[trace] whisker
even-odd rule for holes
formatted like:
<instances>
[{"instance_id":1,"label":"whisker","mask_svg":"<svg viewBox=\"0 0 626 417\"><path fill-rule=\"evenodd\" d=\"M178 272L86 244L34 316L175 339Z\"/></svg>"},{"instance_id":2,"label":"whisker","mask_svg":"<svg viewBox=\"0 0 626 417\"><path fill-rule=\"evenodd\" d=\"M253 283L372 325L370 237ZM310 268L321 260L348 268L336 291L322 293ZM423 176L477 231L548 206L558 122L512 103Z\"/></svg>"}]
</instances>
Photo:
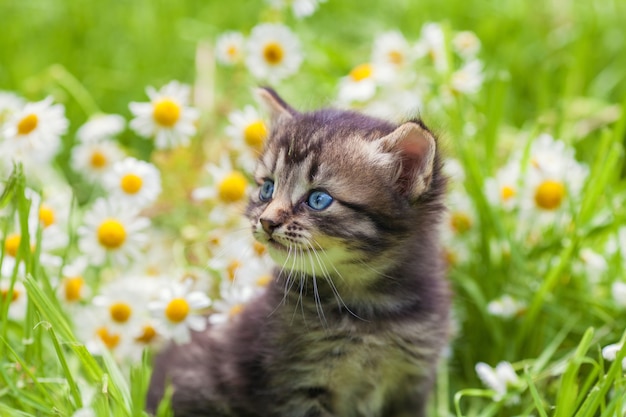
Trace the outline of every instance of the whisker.
<instances>
[{"instance_id":1,"label":"whisker","mask_svg":"<svg viewBox=\"0 0 626 417\"><path fill-rule=\"evenodd\" d=\"M285 287L283 297L281 301L277 305L268 316L272 316L280 307L281 305L285 305L287 296L290 289L294 282L291 280L293 272L293 267L289 269L289 272L285 280ZM283 264L278 272L278 276L282 276L288 262L292 254L292 248L291 244L288 248L287 256ZM291 286L290 284L291 281Z\"/></svg>"},{"instance_id":2,"label":"whisker","mask_svg":"<svg viewBox=\"0 0 626 417\"><path fill-rule=\"evenodd\" d=\"M334 283L331 275L328 272L328 282L331 288L340 307L343 306L351 315L360 320L365 321L370 321L361 317L351 310L347 305L341 296L338 289ZM317 245L323 256L325 256L331 266L337 275L345 282L342 275L335 266L330 260L325 250L313 237L310 241ZM317 252L313 246L309 245L313 252L317 257ZM322 264L321 260L318 256L318 261Z\"/></svg>"},{"instance_id":3,"label":"whisker","mask_svg":"<svg viewBox=\"0 0 626 417\"><path fill-rule=\"evenodd\" d=\"M311 265L312 271L313 286L314 294L314 298L316 310L321 322L323 327L327 328L327 321L323 310L323 306L319 292L317 284L317 278L315 272L315 266L311 255L311 251L308 251L308 254Z\"/></svg>"}]
</instances>

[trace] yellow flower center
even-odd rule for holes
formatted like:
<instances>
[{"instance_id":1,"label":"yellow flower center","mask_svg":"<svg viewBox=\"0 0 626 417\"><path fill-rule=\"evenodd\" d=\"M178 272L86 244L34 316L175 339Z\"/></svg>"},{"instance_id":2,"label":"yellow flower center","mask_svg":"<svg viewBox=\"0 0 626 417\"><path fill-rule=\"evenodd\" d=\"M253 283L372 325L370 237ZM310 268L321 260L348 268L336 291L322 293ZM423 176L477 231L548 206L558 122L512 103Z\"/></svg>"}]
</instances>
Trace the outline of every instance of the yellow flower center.
<instances>
[{"instance_id":1,"label":"yellow flower center","mask_svg":"<svg viewBox=\"0 0 626 417\"><path fill-rule=\"evenodd\" d=\"M357 66L350 71L349 75L353 81L358 82L371 77L373 73L373 69L371 64L366 63Z\"/></svg>"},{"instance_id":2,"label":"yellow flower center","mask_svg":"<svg viewBox=\"0 0 626 417\"><path fill-rule=\"evenodd\" d=\"M190 307L187 301L183 298L174 298L167 305L165 310L165 314L166 318L172 322L177 323L183 322L189 313Z\"/></svg>"},{"instance_id":3,"label":"yellow flower center","mask_svg":"<svg viewBox=\"0 0 626 417\"><path fill-rule=\"evenodd\" d=\"M136 341L140 343L148 344L156 337L157 333L154 327L150 325L145 325L143 328L142 333L140 336L136 337Z\"/></svg>"},{"instance_id":4,"label":"yellow flower center","mask_svg":"<svg viewBox=\"0 0 626 417\"><path fill-rule=\"evenodd\" d=\"M5 240L4 247L5 253L15 258L17 255L21 240L21 234L10 234Z\"/></svg>"},{"instance_id":5,"label":"yellow flower center","mask_svg":"<svg viewBox=\"0 0 626 417\"><path fill-rule=\"evenodd\" d=\"M239 51L237 47L233 45L230 45L227 49L226 51L227 55L233 59L237 57L239 55Z\"/></svg>"},{"instance_id":6,"label":"yellow flower center","mask_svg":"<svg viewBox=\"0 0 626 417\"><path fill-rule=\"evenodd\" d=\"M516 195L516 192L514 188L506 185L501 188L501 198L503 201L507 201L512 198Z\"/></svg>"},{"instance_id":7,"label":"yellow flower center","mask_svg":"<svg viewBox=\"0 0 626 417\"><path fill-rule=\"evenodd\" d=\"M232 306L229 311L229 317L232 317L239 314L243 311L243 304L239 303Z\"/></svg>"},{"instance_id":8,"label":"yellow flower center","mask_svg":"<svg viewBox=\"0 0 626 417\"><path fill-rule=\"evenodd\" d=\"M130 194L135 194L137 193L142 189L143 181L141 177L132 173L130 173L123 176L120 181L120 186L125 193Z\"/></svg>"},{"instance_id":9,"label":"yellow flower center","mask_svg":"<svg viewBox=\"0 0 626 417\"><path fill-rule=\"evenodd\" d=\"M268 274L260 276L257 280L256 283L256 284L261 287L264 287L268 285L272 280L272 276Z\"/></svg>"},{"instance_id":10,"label":"yellow flower center","mask_svg":"<svg viewBox=\"0 0 626 417\"><path fill-rule=\"evenodd\" d=\"M403 55L401 51L393 50L388 53L388 58L391 63L397 66L399 66L403 64L404 60L404 53Z\"/></svg>"},{"instance_id":11,"label":"yellow flower center","mask_svg":"<svg viewBox=\"0 0 626 417\"><path fill-rule=\"evenodd\" d=\"M226 176L222 182L218 186L218 196L223 202L230 203L238 201L244 198L247 181L245 177L239 172L235 171Z\"/></svg>"},{"instance_id":12,"label":"yellow flower center","mask_svg":"<svg viewBox=\"0 0 626 417\"><path fill-rule=\"evenodd\" d=\"M46 205L41 205L40 209L39 210L39 219L44 227L48 227L55 223L55 214L52 208Z\"/></svg>"},{"instance_id":13,"label":"yellow flower center","mask_svg":"<svg viewBox=\"0 0 626 417\"><path fill-rule=\"evenodd\" d=\"M109 310L110 315L112 320L118 323L126 323L129 319L132 314L132 310L131 306L127 303L123 302L117 302L110 305Z\"/></svg>"},{"instance_id":14,"label":"yellow flower center","mask_svg":"<svg viewBox=\"0 0 626 417\"><path fill-rule=\"evenodd\" d=\"M247 145L256 148L261 148L267 136L267 129L265 123L261 120L257 120L247 125L244 130L244 139Z\"/></svg>"},{"instance_id":15,"label":"yellow flower center","mask_svg":"<svg viewBox=\"0 0 626 417\"><path fill-rule=\"evenodd\" d=\"M96 333L101 340L107 348L112 350L119 344L120 340L120 335L116 333L112 333L105 327L101 327L96 330Z\"/></svg>"},{"instance_id":16,"label":"yellow flower center","mask_svg":"<svg viewBox=\"0 0 626 417\"><path fill-rule=\"evenodd\" d=\"M444 259L447 264L452 266L457 264L458 260L458 255L454 252L448 249L444 249Z\"/></svg>"},{"instance_id":17,"label":"yellow flower center","mask_svg":"<svg viewBox=\"0 0 626 417\"><path fill-rule=\"evenodd\" d=\"M20 120L17 125L17 129L18 135L26 135L30 133L35 130L38 124L38 118L36 114L29 114Z\"/></svg>"},{"instance_id":18,"label":"yellow flower center","mask_svg":"<svg viewBox=\"0 0 626 417\"><path fill-rule=\"evenodd\" d=\"M462 234L466 232L471 229L472 223L471 219L467 214L460 212L454 212L451 216L450 223L453 230L458 234Z\"/></svg>"},{"instance_id":19,"label":"yellow flower center","mask_svg":"<svg viewBox=\"0 0 626 417\"><path fill-rule=\"evenodd\" d=\"M229 263L229 264L226 269L227 269L228 277L230 281L234 281L236 274L237 269L241 268L241 264L238 260L234 260Z\"/></svg>"},{"instance_id":20,"label":"yellow flower center","mask_svg":"<svg viewBox=\"0 0 626 417\"><path fill-rule=\"evenodd\" d=\"M281 63L283 59L284 55L284 51L282 47L279 43L275 42L271 42L266 44L263 50L263 56L266 62L267 62L271 65L276 65Z\"/></svg>"},{"instance_id":21,"label":"yellow flower center","mask_svg":"<svg viewBox=\"0 0 626 417\"><path fill-rule=\"evenodd\" d=\"M169 128L174 126L179 119L180 118L181 108L179 104L173 100L168 98L164 98L159 100L154 103L153 112L153 117L157 124L161 125L160 126Z\"/></svg>"},{"instance_id":22,"label":"yellow flower center","mask_svg":"<svg viewBox=\"0 0 626 417\"><path fill-rule=\"evenodd\" d=\"M102 222L98 228L97 233L99 243L108 249L116 249L123 245L126 239L126 231L122 223L114 219L107 219Z\"/></svg>"},{"instance_id":23,"label":"yellow flower center","mask_svg":"<svg viewBox=\"0 0 626 417\"><path fill-rule=\"evenodd\" d=\"M5 289L1 289L0 292L0 301L4 302L5 301L7 300L9 293L9 289L7 288ZM19 291L15 288L13 288L13 291L11 295L11 300L10 298L9 303L15 302L20 296L21 295Z\"/></svg>"},{"instance_id":24,"label":"yellow flower center","mask_svg":"<svg viewBox=\"0 0 626 417\"><path fill-rule=\"evenodd\" d=\"M253 246L253 248L255 252L258 256L260 256L264 255L267 251L267 250L266 246L257 241L254 241Z\"/></svg>"},{"instance_id":25,"label":"yellow flower center","mask_svg":"<svg viewBox=\"0 0 626 417\"><path fill-rule=\"evenodd\" d=\"M100 169L106 166L108 162L106 155L105 155L101 152L97 150L95 150L91 155L90 163L93 168Z\"/></svg>"},{"instance_id":26,"label":"yellow flower center","mask_svg":"<svg viewBox=\"0 0 626 417\"><path fill-rule=\"evenodd\" d=\"M74 302L80 300L81 296L82 289L84 285L84 279L81 277L71 277L69 278L65 278L64 283L64 291L65 299L69 302Z\"/></svg>"},{"instance_id":27,"label":"yellow flower center","mask_svg":"<svg viewBox=\"0 0 626 417\"><path fill-rule=\"evenodd\" d=\"M558 208L561 204L565 196L566 192L565 186L560 182L552 180L546 180L537 187L535 194L535 201L538 207L548 210L553 210Z\"/></svg>"}]
</instances>

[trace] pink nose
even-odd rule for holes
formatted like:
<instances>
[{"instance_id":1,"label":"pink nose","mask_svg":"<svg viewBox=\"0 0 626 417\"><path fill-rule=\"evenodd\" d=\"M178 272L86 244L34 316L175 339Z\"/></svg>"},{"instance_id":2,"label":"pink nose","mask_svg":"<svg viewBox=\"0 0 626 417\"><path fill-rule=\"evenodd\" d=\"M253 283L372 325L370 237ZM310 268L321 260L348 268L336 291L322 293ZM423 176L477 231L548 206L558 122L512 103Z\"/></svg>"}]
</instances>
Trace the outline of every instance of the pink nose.
<instances>
[{"instance_id":1,"label":"pink nose","mask_svg":"<svg viewBox=\"0 0 626 417\"><path fill-rule=\"evenodd\" d=\"M274 221L274 220L262 218L261 220L260 218L260 222L264 231L270 236L274 233L273 232L280 224Z\"/></svg>"}]
</instances>

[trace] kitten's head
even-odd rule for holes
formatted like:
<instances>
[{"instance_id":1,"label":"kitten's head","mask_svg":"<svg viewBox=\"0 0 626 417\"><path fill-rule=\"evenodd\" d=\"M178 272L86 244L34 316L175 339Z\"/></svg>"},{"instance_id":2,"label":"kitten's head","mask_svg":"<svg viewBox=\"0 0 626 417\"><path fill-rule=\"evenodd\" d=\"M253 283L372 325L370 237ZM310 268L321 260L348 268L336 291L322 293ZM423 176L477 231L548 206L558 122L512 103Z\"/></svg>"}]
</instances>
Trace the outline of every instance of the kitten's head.
<instances>
[{"instance_id":1,"label":"kitten's head","mask_svg":"<svg viewBox=\"0 0 626 417\"><path fill-rule=\"evenodd\" d=\"M407 242L422 238L425 244L429 244L441 210L441 199L445 186L435 138L419 120L397 126L385 121L353 112L328 109L305 113L295 111L270 89L260 89L258 93L272 115L271 132L254 174L258 186L251 196L247 212L255 239L268 246L271 257L285 269L321 276L338 274L356 268L363 271L377 269L405 253Z\"/></svg>"}]
</instances>

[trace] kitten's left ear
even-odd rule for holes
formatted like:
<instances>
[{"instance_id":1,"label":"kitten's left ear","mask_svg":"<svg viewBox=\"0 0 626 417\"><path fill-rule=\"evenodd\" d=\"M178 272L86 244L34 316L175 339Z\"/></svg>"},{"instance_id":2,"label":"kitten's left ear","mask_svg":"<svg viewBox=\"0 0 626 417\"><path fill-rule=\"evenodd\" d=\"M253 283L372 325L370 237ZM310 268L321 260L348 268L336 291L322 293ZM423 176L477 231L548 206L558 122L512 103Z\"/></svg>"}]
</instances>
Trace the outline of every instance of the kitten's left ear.
<instances>
[{"instance_id":1,"label":"kitten's left ear","mask_svg":"<svg viewBox=\"0 0 626 417\"><path fill-rule=\"evenodd\" d=\"M432 178L436 154L436 142L434 136L419 122L408 122L401 125L388 135L378 140L380 145L385 152L396 154L400 159L400 166L396 181L401 192L411 200L415 200L421 194L428 189Z\"/></svg>"},{"instance_id":2,"label":"kitten's left ear","mask_svg":"<svg viewBox=\"0 0 626 417\"><path fill-rule=\"evenodd\" d=\"M268 87L262 87L255 89L256 96L270 114L271 120L271 124L273 125L277 123L281 120L286 120L292 118L296 111L291 107L272 89Z\"/></svg>"}]
</instances>

